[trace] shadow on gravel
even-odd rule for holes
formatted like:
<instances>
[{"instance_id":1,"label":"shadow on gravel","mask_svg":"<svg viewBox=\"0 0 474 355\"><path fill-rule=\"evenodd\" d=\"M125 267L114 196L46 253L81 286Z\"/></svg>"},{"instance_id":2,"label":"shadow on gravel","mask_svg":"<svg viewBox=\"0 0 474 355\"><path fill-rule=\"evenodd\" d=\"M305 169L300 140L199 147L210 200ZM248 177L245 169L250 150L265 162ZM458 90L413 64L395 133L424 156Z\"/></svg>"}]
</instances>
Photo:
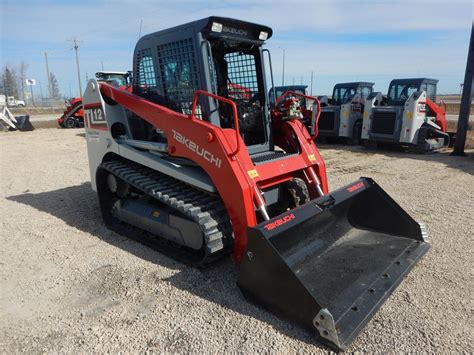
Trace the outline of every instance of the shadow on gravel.
<instances>
[{"instance_id":1,"label":"shadow on gravel","mask_svg":"<svg viewBox=\"0 0 474 355\"><path fill-rule=\"evenodd\" d=\"M102 220L97 198L89 183L41 193L26 193L19 195L7 197L8 200L30 206L40 211L45 212L62 220L70 226L92 235L110 244L145 260L178 271L175 275L161 281L167 282L177 288L188 292L245 316L254 318L268 324L277 331L303 342L328 350L330 349L317 341L313 334L306 330L274 315L245 300L236 284L238 273L238 267L228 258L218 261L203 269L199 269L187 266L137 242L117 234L107 229ZM224 321L223 317L219 318Z\"/></svg>"},{"instance_id":2,"label":"shadow on gravel","mask_svg":"<svg viewBox=\"0 0 474 355\"><path fill-rule=\"evenodd\" d=\"M468 152L466 157L451 156L452 149L424 154L419 154L405 150L395 146L388 146L381 148L367 148L363 146L353 146L337 144L318 144L318 148L322 151L326 149L331 149L343 151L348 151L365 155L381 154L396 159L396 158L405 159L412 159L421 161L434 162L440 163L449 168L456 169L474 176L474 153L472 150Z\"/></svg>"}]
</instances>

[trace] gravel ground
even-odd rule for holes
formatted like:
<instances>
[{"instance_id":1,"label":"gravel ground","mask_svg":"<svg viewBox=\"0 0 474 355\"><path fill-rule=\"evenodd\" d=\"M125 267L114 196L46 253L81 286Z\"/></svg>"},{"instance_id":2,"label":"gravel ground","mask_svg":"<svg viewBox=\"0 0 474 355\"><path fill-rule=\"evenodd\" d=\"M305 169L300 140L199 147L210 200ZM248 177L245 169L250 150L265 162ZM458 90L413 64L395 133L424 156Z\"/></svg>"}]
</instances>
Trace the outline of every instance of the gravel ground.
<instances>
[{"instance_id":1,"label":"gravel ground","mask_svg":"<svg viewBox=\"0 0 474 355\"><path fill-rule=\"evenodd\" d=\"M0 271L0 352L136 352L141 351L213 353L218 352L324 352L328 351L311 334L245 301L235 283L239 270L228 258L203 271L187 267L135 242L107 230L102 223L96 197L90 186L83 130L40 129L32 132L8 132L0 135L1 170ZM474 186L474 161L472 151L469 158L451 157L445 152L425 156L389 151L370 151L361 147L323 146L320 151L326 160L330 185L333 190L362 176L371 176L412 215L427 224L433 248L401 284L353 344L350 350L376 352L471 352L473 343L472 306L473 274L472 270L473 250L472 246Z\"/></svg>"}]
</instances>

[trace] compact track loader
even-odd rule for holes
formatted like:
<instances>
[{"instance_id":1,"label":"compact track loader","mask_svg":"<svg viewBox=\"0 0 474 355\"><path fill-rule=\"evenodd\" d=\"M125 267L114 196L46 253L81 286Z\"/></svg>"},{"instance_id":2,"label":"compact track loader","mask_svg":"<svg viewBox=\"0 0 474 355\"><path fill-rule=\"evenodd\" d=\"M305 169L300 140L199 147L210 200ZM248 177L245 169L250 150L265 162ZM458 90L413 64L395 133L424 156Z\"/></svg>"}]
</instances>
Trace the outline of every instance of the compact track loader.
<instances>
[{"instance_id":1,"label":"compact track loader","mask_svg":"<svg viewBox=\"0 0 474 355\"><path fill-rule=\"evenodd\" d=\"M425 230L414 220L371 179L363 178L329 193L324 163L310 135L300 119L289 110L270 110L264 62L271 65L270 53L261 47L272 34L272 28L229 18L211 17L147 35L138 40L134 55L133 91L129 92L91 79L84 94L84 115L92 188L97 191L103 220L113 230L138 239L186 263L203 266L231 252L241 269L237 283L246 297L281 315L301 324L338 349L346 348L397 285L428 249ZM319 116L318 99L304 95L315 103L312 119L315 124ZM298 93L286 92L290 104Z\"/></svg>"},{"instance_id":2,"label":"compact track loader","mask_svg":"<svg viewBox=\"0 0 474 355\"><path fill-rule=\"evenodd\" d=\"M368 142L396 145L408 147L419 153L424 153L449 145L449 135L447 131L447 126L445 109L435 103L436 99L436 90L438 80L425 78L415 78L413 79L393 79L390 84L387 97L383 100L381 105L375 107L374 100L370 98L366 100L362 131L362 139Z\"/></svg>"},{"instance_id":3,"label":"compact track loader","mask_svg":"<svg viewBox=\"0 0 474 355\"><path fill-rule=\"evenodd\" d=\"M318 126L319 133L319 137L335 138L339 138L349 144L360 144L361 140L362 122L366 100L369 100L373 105L377 105L382 99L381 93L373 92L374 83L366 82L350 82L348 83L339 83L334 86L332 97L329 99L326 97L319 97L322 104L321 115Z\"/></svg>"}]
</instances>

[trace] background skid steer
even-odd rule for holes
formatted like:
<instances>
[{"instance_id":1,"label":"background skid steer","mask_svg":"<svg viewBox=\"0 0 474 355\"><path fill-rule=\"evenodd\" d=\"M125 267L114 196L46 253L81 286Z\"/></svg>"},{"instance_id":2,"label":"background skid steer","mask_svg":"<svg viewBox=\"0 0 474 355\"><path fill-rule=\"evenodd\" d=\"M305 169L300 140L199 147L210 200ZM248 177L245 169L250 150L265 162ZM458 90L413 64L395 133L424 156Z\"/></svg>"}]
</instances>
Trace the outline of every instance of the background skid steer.
<instances>
[{"instance_id":1,"label":"background skid steer","mask_svg":"<svg viewBox=\"0 0 474 355\"><path fill-rule=\"evenodd\" d=\"M445 109L435 103L438 80L425 78L413 78L411 79L395 79L391 81L386 99L382 101L382 105L376 107L372 98L366 100L362 131L362 139L370 142L403 146L408 147L419 153L424 153L447 146L449 142L449 136L447 132L446 114Z\"/></svg>"},{"instance_id":2,"label":"background skid steer","mask_svg":"<svg viewBox=\"0 0 474 355\"><path fill-rule=\"evenodd\" d=\"M362 122L365 106L365 102L368 98L371 102L379 104L383 96L379 93L374 93L373 90L374 83L368 82L350 82L348 83L339 83L334 86L333 93L331 99L324 97L320 97L322 104L321 117L319 121L319 137L334 138L340 138L350 144L360 144L362 128Z\"/></svg>"},{"instance_id":3,"label":"background skid steer","mask_svg":"<svg viewBox=\"0 0 474 355\"><path fill-rule=\"evenodd\" d=\"M241 267L238 283L243 293L267 308L309 327L336 348L346 348L387 296L427 249L423 229L370 179L362 179L328 194L325 166L313 141L316 134L310 135L298 115L269 109L264 62L271 59L262 46L273 33L269 27L222 17L211 17L141 37L135 49L132 93L96 80L89 81L84 97L84 114L92 187L97 191L103 219L110 228L120 233L156 241L157 248L183 261L201 266L231 252ZM317 98L305 97L315 102L310 122L316 126L320 108Z\"/></svg>"}]
</instances>

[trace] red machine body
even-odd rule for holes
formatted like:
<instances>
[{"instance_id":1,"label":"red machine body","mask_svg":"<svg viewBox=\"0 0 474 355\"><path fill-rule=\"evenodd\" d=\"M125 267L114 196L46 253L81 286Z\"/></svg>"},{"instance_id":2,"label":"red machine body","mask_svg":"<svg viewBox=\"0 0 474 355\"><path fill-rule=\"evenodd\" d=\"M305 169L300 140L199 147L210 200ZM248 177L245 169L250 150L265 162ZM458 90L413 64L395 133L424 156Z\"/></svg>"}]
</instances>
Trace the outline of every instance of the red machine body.
<instances>
[{"instance_id":1,"label":"red machine body","mask_svg":"<svg viewBox=\"0 0 474 355\"><path fill-rule=\"evenodd\" d=\"M260 208L263 198L259 191L297 177L303 179L308 185L311 199L318 197L317 185L320 185L323 192L328 192L325 164L306 128L300 120L294 119L276 122L280 134L275 137L275 143L283 149L294 149L289 144L299 144L300 153L283 159L256 166L252 163L242 139L238 133L238 121L235 102L200 90L195 93L195 103L198 95L209 95L231 105L234 111L234 120L236 129L223 129L207 122L196 118L194 114L190 115L181 114L132 94L101 82L100 89L103 95L107 96L161 130L169 137L169 155L176 157L183 157L194 161L205 170L212 180L227 209L233 228L235 238L233 257L239 263L247 244L246 231L248 227L255 226L258 222L254 207ZM201 156L195 152L203 152Z\"/></svg>"},{"instance_id":2,"label":"red machine body","mask_svg":"<svg viewBox=\"0 0 474 355\"><path fill-rule=\"evenodd\" d=\"M446 110L442 108L429 98L427 96L426 103L427 105L430 110L434 113L435 113L436 117L435 123L440 126L443 132L447 132L447 131Z\"/></svg>"}]
</instances>

